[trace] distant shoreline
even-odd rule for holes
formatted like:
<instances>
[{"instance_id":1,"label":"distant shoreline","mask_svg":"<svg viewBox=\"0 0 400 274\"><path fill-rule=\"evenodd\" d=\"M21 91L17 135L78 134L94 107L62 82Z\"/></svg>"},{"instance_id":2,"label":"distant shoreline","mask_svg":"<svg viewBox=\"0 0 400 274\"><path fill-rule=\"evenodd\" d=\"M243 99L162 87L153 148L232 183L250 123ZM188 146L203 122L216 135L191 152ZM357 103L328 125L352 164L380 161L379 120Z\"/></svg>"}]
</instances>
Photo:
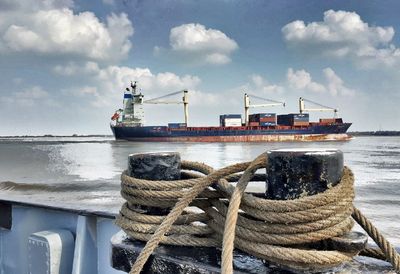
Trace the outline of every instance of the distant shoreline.
<instances>
[{"instance_id":1,"label":"distant shoreline","mask_svg":"<svg viewBox=\"0 0 400 274\"><path fill-rule=\"evenodd\" d=\"M400 131L357 131L353 132L348 132L349 135L356 136L400 136Z\"/></svg>"}]
</instances>

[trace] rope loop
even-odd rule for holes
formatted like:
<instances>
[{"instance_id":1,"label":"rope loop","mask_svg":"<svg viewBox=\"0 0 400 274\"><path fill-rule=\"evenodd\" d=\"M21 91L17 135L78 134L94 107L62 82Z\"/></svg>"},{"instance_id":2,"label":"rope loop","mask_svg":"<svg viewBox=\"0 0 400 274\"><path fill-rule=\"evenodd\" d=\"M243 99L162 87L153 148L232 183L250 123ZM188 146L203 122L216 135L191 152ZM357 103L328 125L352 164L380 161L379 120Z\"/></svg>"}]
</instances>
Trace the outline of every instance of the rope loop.
<instances>
[{"instance_id":1,"label":"rope loop","mask_svg":"<svg viewBox=\"0 0 400 274\"><path fill-rule=\"evenodd\" d=\"M121 195L126 200L115 222L132 238L146 242L146 245L136 260L130 272L138 274L151 254L160 243L168 245L222 247L222 273L233 273L233 250L236 248L273 263L299 269L326 269L350 260L357 254L333 250L315 250L300 246L342 235L351 230L355 220L359 223L381 248L381 252L366 250L362 253L381 258L384 256L400 272L400 257L395 250L370 222L353 206L354 192L354 177L352 171L346 166L340 182L322 193L293 200L271 200L245 192L248 182L261 181L265 184L265 174L256 173L259 169L265 168L268 160L267 154L263 153L253 161L235 164L216 170L206 164L188 161L182 161L181 180L169 181L153 181L129 177L126 171L121 174Z\"/></svg>"}]
</instances>

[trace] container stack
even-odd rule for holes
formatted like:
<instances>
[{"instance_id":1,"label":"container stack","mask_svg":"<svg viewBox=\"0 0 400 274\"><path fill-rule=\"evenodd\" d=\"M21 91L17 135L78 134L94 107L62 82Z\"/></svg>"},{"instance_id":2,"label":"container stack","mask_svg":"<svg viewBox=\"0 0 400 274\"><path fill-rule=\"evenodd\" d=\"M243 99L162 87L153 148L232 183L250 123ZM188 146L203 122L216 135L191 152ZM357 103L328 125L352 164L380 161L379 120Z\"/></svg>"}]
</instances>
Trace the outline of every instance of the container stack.
<instances>
[{"instance_id":1,"label":"container stack","mask_svg":"<svg viewBox=\"0 0 400 274\"><path fill-rule=\"evenodd\" d=\"M339 123L343 123L342 119L340 118L321 118L320 120L319 118L319 123L322 124L330 124Z\"/></svg>"},{"instance_id":2,"label":"container stack","mask_svg":"<svg viewBox=\"0 0 400 274\"><path fill-rule=\"evenodd\" d=\"M274 113L256 113L258 114L253 114L249 115L249 126L275 126L276 124L276 114Z\"/></svg>"},{"instance_id":3,"label":"container stack","mask_svg":"<svg viewBox=\"0 0 400 274\"><path fill-rule=\"evenodd\" d=\"M289 114L279 115L278 114L277 121L279 125L294 126L308 126L309 124L309 114L307 113L293 113Z\"/></svg>"},{"instance_id":4,"label":"container stack","mask_svg":"<svg viewBox=\"0 0 400 274\"><path fill-rule=\"evenodd\" d=\"M225 115L220 115L220 126L224 127L241 126L242 126L242 122L241 115L239 114L223 114Z\"/></svg>"},{"instance_id":5,"label":"container stack","mask_svg":"<svg viewBox=\"0 0 400 274\"><path fill-rule=\"evenodd\" d=\"M333 118L323 118L319 119L319 122L325 124L329 124L337 122L335 120L337 119Z\"/></svg>"}]
</instances>

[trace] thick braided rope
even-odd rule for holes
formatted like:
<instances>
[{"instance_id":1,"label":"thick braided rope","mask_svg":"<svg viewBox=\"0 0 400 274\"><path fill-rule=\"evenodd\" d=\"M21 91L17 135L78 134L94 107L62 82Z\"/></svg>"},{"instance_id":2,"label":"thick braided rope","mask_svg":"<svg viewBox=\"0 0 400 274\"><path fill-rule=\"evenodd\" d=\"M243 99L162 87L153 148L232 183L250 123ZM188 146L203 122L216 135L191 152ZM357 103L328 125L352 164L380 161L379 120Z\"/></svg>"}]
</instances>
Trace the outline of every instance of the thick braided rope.
<instances>
[{"instance_id":1,"label":"thick braided rope","mask_svg":"<svg viewBox=\"0 0 400 274\"><path fill-rule=\"evenodd\" d=\"M306 269L313 265L317 268L334 266L351 259L355 255L336 251L321 251L298 249L283 246L289 245L314 242L344 234L352 228L353 222L350 216L353 210L352 201L354 197L353 186L354 179L350 170L345 168L341 183L323 193L294 200L267 200L244 192L249 181L265 181L265 174L255 174L257 169L265 167L267 159L264 153L252 162L238 164L215 171L207 165L185 161L181 163L183 168L204 174L182 171L183 180L173 181L149 181L136 179L123 174L121 195L128 201L121 209L117 222L130 237L148 242L129 273L139 273L147 260L159 243L178 245L207 246L220 246L223 237L223 273L232 273L232 252L234 247L269 261L302 269ZM151 206L169 209L173 207L168 216L151 216L141 213L136 205ZM185 213L184 209L189 205L196 206L206 213ZM391 252L393 260L389 259L395 266L397 253ZM192 222L201 222L203 226L193 226ZM238 181L236 188L228 183ZM208 188L211 184L216 190ZM236 174L243 170L244 174Z\"/></svg>"},{"instance_id":2,"label":"thick braided rope","mask_svg":"<svg viewBox=\"0 0 400 274\"><path fill-rule=\"evenodd\" d=\"M223 235L222 263L222 273L233 273L233 251L234 247L235 231L238 215L239 208L242 195L246 188L248 183L259 168L265 166L267 157L263 153L253 161L247 168L244 173L240 178L230 198L228 210L226 217L225 227Z\"/></svg>"},{"instance_id":3,"label":"thick braided rope","mask_svg":"<svg viewBox=\"0 0 400 274\"><path fill-rule=\"evenodd\" d=\"M136 273L140 273L145 263L168 231L172 225L178 218L184 210L198 194L202 192L205 188L215 181L228 175L242 171L244 167L248 166L248 163L241 163L239 164L233 165L216 171L210 174L206 177L199 179L198 181L185 196L180 199L160 225L152 236L147 242L145 246L132 267L130 274Z\"/></svg>"},{"instance_id":4,"label":"thick braided rope","mask_svg":"<svg viewBox=\"0 0 400 274\"><path fill-rule=\"evenodd\" d=\"M357 222L368 234L375 242L379 247L386 258L393 266L396 271L400 273L400 256L395 249L384 237L370 221L356 208L354 207L353 213L353 217Z\"/></svg>"}]
</instances>

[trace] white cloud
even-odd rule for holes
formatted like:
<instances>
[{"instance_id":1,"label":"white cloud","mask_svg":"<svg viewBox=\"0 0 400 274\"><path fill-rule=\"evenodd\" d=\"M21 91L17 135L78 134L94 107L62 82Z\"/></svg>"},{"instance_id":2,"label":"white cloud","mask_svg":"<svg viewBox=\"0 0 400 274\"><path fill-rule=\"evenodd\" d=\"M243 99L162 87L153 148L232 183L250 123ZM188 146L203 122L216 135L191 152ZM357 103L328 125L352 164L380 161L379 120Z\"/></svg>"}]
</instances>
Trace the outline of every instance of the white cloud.
<instances>
[{"instance_id":1,"label":"white cloud","mask_svg":"<svg viewBox=\"0 0 400 274\"><path fill-rule=\"evenodd\" d=\"M345 96L351 96L355 95L356 91L353 89L349 88L344 85L344 81L338 76L336 74L332 69L328 67L323 70L323 73L327 82L327 86L326 89L334 96L340 95Z\"/></svg>"},{"instance_id":2,"label":"white cloud","mask_svg":"<svg viewBox=\"0 0 400 274\"><path fill-rule=\"evenodd\" d=\"M222 64L220 65L226 64L231 62L231 59L227 55L219 53L214 53L210 54L207 54L205 57L205 61L208 63L218 65Z\"/></svg>"},{"instance_id":3,"label":"white cloud","mask_svg":"<svg viewBox=\"0 0 400 274\"><path fill-rule=\"evenodd\" d=\"M285 25L282 29L284 39L290 48L307 52L313 54L317 53L326 56L341 58L350 58L359 65L365 68L378 68L379 65L391 66L400 64L400 50L392 44L395 31L391 26L387 27L371 26L362 20L358 14L354 12L327 10L324 14L324 18L322 22L312 22L307 24L303 21L298 20Z\"/></svg>"},{"instance_id":4,"label":"white cloud","mask_svg":"<svg viewBox=\"0 0 400 274\"><path fill-rule=\"evenodd\" d=\"M212 29L211 28L207 29L204 25L191 23L189 24L185 24L172 28L169 35L171 49L177 53L189 54L200 62L217 65L224 64L231 62L230 56L238 47L237 43L220 30ZM160 54L160 48L156 47L155 52Z\"/></svg>"},{"instance_id":5,"label":"white cloud","mask_svg":"<svg viewBox=\"0 0 400 274\"><path fill-rule=\"evenodd\" d=\"M257 74L254 74L250 76L250 80L252 81L245 86L247 86L246 91L248 90L248 92L252 93L252 92L257 94L264 95L274 95L283 93L286 89L282 86L277 84L272 84L267 80L261 76Z\"/></svg>"},{"instance_id":6,"label":"white cloud","mask_svg":"<svg viewBox=\"0 0 400 274\"><path fill-rule=\"evenodd\" d=\"M329 92L333 96L352 96L357 92L353 89L349 88L345 86L344 82L334 71L334 70L328 67L328 68L323 69L323 73L325 80L325 84L312 81L311 74L304 69L295 71L291 68L288 69L287 76L287 83L289 87L298 91L305 92L309 91L315 93L324 93Z\"/></svg>"},{"instance_id":7,"label":"white cloud","mask_svg":"<svg viewBox=\"0 0 400 274\"><path fill-rule=\"evenodd\" d=\"M64 90L64 94L68 94L73 96L80 97L90 96L92 105L100 107L103 106L113 106L121 96L122 92L129 85L130 81L138 81L139 85L147 99L165 94L166 93L186 89L194 89L201 81L199 77L190 75L179 76L171 72L165 72L154 74L147 68L134 68L123 66L110 66L100 67L97 63L91 62L87 62L83 64L79 63L69 63L64 66L57 66L52 70L58 74L69 77L81 77L87 85L74 87Z\"/></svg>"},{"instance_id":8,"label":"white cloud","mask_svg":"<svg viewBox=\"0 0 400 274\"><path fill-rule=\"evenodd\" d=\"M88 61L82 65L81 63L73 62L69 62L65 65L57 65L53 68L53 72L63 76L68 76L84 74L97 74L99 70L100 70L98 65L96 62Z\"/></svg>"},{"instance_id":9,"label":"white cloud","mask_svg":"<svg viewBox=\"0 0 400 274\"><path fill-rule=\"evenodd\" d=\"M308 90L314 92L322 92L326 91L326 89L323 85L313 81L311 75L307 71L303 70L299 70L295 71L291 68L289 68L287 73L287 77L288 85L292 88L299 90Z\"/></svg>"},{"instance_id":10,"label":"white cloud","mask_svg":"<svg viewBox=\"0 0 400 274\"><path fill-rule=\"evenodd\" d=\"M224 98L226 98L226 97L220 94L205 92L204 92L197 90L191 89L189 92L189 101L191 106L212 107L219 106L224 102Z\"/></svg>"},{"instance_id":11,"label":"white cloud","mask_svg":"<svg viewBox=\"0 0 400 274\"><path fill-rule=\"evenodd\" d=\"M27 89L24 90L19 92L15 92L14 94L16 98L31 99L40 99L48 96L48 92L44 90L39 86L34 86L34 87Z\"/></svg>"},{"instance_id":12,"label":"white cloud","mask_svg":"<svg viewBox=\"0 0 400 274\"><path fill-rule=\"evenodd\" d=\"M93 12L83 12L75 14L70 7L73 4L68 1L37 1L29 0L30 6L16 4L12 6L7 10L0 11L0 53L19 53L24 52L45 55L61 55L88 59L105 62L119 60L127 55L131 47L130 37L133 35L133 26L125 13L119 15L113 14L107 16L106 21L102 22Z\"/></svg>"},{"instance_id":13,"label":"white cloud","mask_svg":"<svg viewBox=\"0 0 400 274\"><path fill-rule=\"evenodd\" d=\"M49 97L49 93L39 86L31 86L33 87L26 88L20 91L14 92L8 96L1 97L1 101L4 103L9 104L16 104L20 106L29 107L31 107L37 104L50 102L50 104L52 100Z\"/></svg>"}]
</instances>

